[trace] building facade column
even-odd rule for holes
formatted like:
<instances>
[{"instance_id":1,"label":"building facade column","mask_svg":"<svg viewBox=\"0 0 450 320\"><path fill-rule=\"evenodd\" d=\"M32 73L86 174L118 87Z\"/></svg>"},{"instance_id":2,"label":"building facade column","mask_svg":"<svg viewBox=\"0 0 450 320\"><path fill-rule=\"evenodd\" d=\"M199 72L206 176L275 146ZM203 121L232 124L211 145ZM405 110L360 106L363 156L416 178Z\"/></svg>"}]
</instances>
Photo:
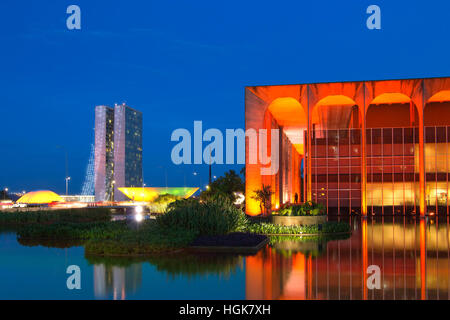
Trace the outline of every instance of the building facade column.
<instances>
[{"instance_id":1,"label":"building facade column","mask_svg":"<svg viewBox=\"0 0 450 320\"><path fill-rule=\"evenodd\" d=\"M363 86L364 100L362 111L360 108L362 117L361 122L361 213L363 216L367 216L367 162L366 157L367 159L366 150L366 102L365 95L366 87L364 82Z\"/></svg>"},{"instance_id":2,"label":"building facade column","mask_svg":"<svg viewBox=\"0 0 450 320\"><path fill-rule=\"evenodd\" d=\"M418 110L419 118L419 126L418 124L419 130L419 177L420 199L420 216L424 217L426 213L426 194L425 159L425 150L424 145L425 147L424 126L424 105L425 107L424 99L425 95L424 88L424 83L422 80L422 89L420 93L421 94L420 105L417 106Z\"/></svg>"},{"instance_id":3,"label":"building facade column","mask_svg":"<svg viewBox=\"0 0 450 320\"><path fill-rule=\"evenodd\" d=\"M307 89L307 137L306 160L306 164L307 172L306 177L307 175L306 184L307 189L306 200L308 201L312 201L312 172L311 163L312 165L311 156L312 133L312 115L310 103L310 89L308 84Z\"/></svg>"},{"instance_id":4,"label":"building facade column","mask_svg":"<svg viewBox=\"0 0 450 320\"><path fill-rule=\"evenodd\" d=\"M278 172L279 174L279 179L278 183L279 183L278 187L279 195L279 207L280 209L283 204L283 192L284 172L284 165L283 144L283 127L279 125L279 160L278 158L279 164Z\"/></svg>"}]
</instances>

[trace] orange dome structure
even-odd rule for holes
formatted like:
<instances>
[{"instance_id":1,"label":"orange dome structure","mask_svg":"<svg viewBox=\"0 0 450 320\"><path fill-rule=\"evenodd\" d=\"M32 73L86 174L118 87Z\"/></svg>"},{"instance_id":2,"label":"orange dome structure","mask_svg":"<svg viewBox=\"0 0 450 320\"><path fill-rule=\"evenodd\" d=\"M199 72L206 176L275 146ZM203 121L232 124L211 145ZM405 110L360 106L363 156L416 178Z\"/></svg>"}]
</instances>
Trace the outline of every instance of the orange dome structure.
<instances>
[{"instance_id":1,"label":"orange dome structure","mask_svg":"<svg viewBox=\"0 0 450 320\"><path fill-rule=\"evenodd\" d=\"M64 201L60 196L55 193L51 191L45 190L41 191L36 191L27 193L16 201L16 203L29 204L48 204L54 202L62 202Z\"/></svg>"}]
</instances>

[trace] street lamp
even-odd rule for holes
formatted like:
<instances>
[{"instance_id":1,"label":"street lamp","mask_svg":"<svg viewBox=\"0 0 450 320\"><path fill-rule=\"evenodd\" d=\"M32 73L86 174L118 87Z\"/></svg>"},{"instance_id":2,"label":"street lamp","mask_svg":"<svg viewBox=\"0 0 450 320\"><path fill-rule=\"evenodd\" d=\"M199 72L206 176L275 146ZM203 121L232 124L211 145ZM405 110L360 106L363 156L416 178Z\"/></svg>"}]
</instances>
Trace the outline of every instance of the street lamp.
<instances>
[{"instance_id":1,"label":"street lamp","mask_svg":"<svg viewBox=\"0 0 450 320\"><path fill-rule=\"evenodd\" d=\"M144 201L145 197L145 189L146 185L147 184L143 183L142 190L142 201Z\"/></svg>"},{"instance_id":2,"label":"street lamp","mask_svg":"<svg viewBox=\"0 0 450 320\"><path fill-rule=\"evenodd\" d=\"M71 177L67 177L65 178L66 186L66 196L68 196L68 186L69 182L71 179Z\"/></svg>"},{"instance_id":3,"label":"street lamp","mask_svg":"<svg viewBox=\"0 0 450 320\"><path fill-rule=\"evenodd\" d=\"M202 182L201 175L197 172L193 172L194 177L195 176L198 176L199 178L199 189L200 193L202 191L201 186L202 186Z\"/></svg>"}]
</instances>

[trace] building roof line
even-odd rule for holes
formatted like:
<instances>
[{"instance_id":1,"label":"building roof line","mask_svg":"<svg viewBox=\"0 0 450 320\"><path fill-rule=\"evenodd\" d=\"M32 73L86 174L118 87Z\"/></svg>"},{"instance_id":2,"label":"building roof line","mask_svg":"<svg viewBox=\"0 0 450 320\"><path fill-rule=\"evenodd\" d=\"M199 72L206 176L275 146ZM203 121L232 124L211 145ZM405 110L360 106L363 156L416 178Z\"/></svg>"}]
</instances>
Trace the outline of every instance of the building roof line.
<instances>
[{"instance_id":1,"label":"building roof line","mask_svg":"<svg viewBox=\"0 0 450 320\"><path fill-rule=\"evenodd\" d=\"M334 81L312 82L301 83L279 84L274 84L252 85L246 85L245 88L265 87L276 86L284 86L307 85L327 84L344 83L353 83L376 82L393 81L412 80L422 80L445 79L450 79L450 76L438 76L434 77L430 77L408 78L387 79L369 80L356 80Z\"/></svg>"}]
</instances>

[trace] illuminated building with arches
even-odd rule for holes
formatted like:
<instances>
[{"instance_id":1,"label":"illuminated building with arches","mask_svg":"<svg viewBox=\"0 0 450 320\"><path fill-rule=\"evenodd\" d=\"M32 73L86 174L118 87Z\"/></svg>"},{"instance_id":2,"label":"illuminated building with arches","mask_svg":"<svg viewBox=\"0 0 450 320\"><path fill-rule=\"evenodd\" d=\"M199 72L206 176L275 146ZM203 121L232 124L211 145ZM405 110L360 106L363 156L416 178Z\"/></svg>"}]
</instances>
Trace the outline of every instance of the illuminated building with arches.
<instances>
[{"instance_id":1,"label":"illuminated building with arches","mask_svg":"<svg viewBox=\"0 0 450 320\"><path fill-rule=\"evenodd\" d=\"M383 215L402 214L449 214L448 200L450 161L450 78L426 78L417 79L347 82L245 87L245 115L246 129L267 129L268 154L271 154L270 129L279 129L279 171L272 175L261 175L262 163L249 163L249 156L260 153L259 144L251 145L246 140L246 213L252 215L261 214L260 204L252 198L253 192L265 185L270 185L274 193L272 197L272 209L296 201L315 201L325 205L329 214L346 214L351 213Z\"/></svg>"}]
</instances>

